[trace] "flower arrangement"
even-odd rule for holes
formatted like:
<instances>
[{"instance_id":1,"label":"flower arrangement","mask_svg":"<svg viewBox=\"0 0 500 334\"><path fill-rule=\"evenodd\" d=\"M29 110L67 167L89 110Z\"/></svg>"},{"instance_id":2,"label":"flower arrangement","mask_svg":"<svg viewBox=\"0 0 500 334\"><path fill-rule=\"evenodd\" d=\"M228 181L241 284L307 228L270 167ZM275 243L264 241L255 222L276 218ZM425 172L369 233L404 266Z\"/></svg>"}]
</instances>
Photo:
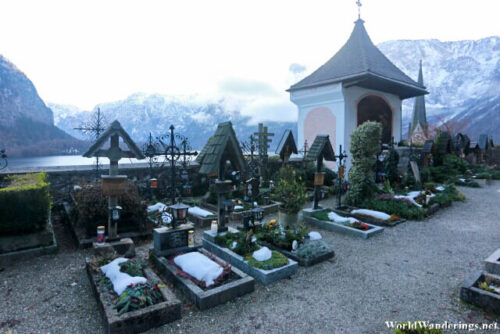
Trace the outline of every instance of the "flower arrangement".
<instances>
[{"instance_id":1,"label":"flower arrangement","mask_svg":"<svg viewBox=\"0 0 500 334\"><path fill-rule=\"evenodd\" d=\"M354 221L356 222L346 224L347 226L361 230L369 230L370 228L366 223L362 223L358 221Z\"/></svg>"},{"instance_id":2,"label":"flower arrangement","mask_svg":"<svg viewBox=\"0 0 500 334\"><path fill-rule=\"evenodd\" d=\"M118 312L119 315L146 307L160 302L164 299L159 288L167 287L157 280L146 281L146 284L133 284L126 288L126 290L120 295L115 304L114 307Z\"/></svg>"}]
</instances>

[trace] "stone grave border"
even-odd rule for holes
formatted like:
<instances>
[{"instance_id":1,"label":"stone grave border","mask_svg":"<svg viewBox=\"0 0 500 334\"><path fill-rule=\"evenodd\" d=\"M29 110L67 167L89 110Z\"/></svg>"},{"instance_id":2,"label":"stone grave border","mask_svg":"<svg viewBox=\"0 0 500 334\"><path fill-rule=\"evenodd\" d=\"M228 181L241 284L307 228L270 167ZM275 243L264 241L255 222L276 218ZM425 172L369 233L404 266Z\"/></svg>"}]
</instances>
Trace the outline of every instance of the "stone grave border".
<instances>
[{"instance_id":1,"label":"stone grave border","mask_svg":"<svg viewBox=\"0 0 500 334\"><path fill-rule=\"evenodd\" d=\"M268 285L277 281L291 276L297 272L298 268L298 264L295 260L288 259L288 265L270 270L264 270L250 266L246 260L241 256L235 253L229 249L218 245L215 242L215 236L218 234L214 231L205 231L203 234L203 247L212 253L251 276L264 285ZM236 229L229 227L229 232L234 233L239 232Z\"/></svg>"},{"instance_id":2,"label":"stone grave border","mask_svg":"<svg viewBox=\"0 0 500 334\"><path fill-rule=\"evenodd\" d=\"M192 303L202 310L208 309L227 302L241 296L254 291L255 282L253 278L244 273L231 265L231 272L239 277L237 280L204 291L188 278L178 275L179 269L174 265L169 263L165 257L156 255L154 249L150 249L150 257L161 276L173 283L175 287L180 288ZM189 251L198 251L206 255L210 253L199 246L190 249ZM220 262L227 262L217 257L216 257Z\"/></svg>"},{"instance_id":3,"label":"stone grave border","mask_svg":"<svg viewBox=\"0 0 500 334\"><path fill-rule=\"evenodd\" d=\"M466 302L482 308L487 311L493 313L500 314L500 295L483 290L478 287L478 283L483 280L488 276L500 280L500 276L495 275L481 272L479 271L469 276L463 283L460 290L460 299Z\"/></svg>"},{"instance_id":4,"label":"stone grave border","mask_svg":"<svg viewBox=\"0 0 500 334\"><path fill-rule=\"evenodd\" d=\"M134 333L143 332L153 328L161 326L167 323L172 322L181 318L181 303L169 288L160 288L160 291L166 301L137 310L128 312L121 315L110 305L107 302L101 295L104 293L97 283L95 275L90 265L89 259L86 259L86 269L92 289L99 306L102 315L104 327L106 333ZM143 271L147 279L162 281L150 268L145 268Z\"/></svg>"},{"instance_id":5,"label":"stone grave border","mask_svg":"<svg viewBox=\"0 0 500 334\"><path fill-rule=\"evenodd\" d=\"M500 248L494 252L486 259L484 261L484 266L486 271L492 274L500 276Z\"/></svg>"},{"instance_id":6,"label":"stone grave border","mask_svg":"<svg viewBox=\"0 0 500 334\"><path fill-rule=\"evenodd\" d=\"M50 209L49 212L46 227L45 226L44 230L32 233L34 235L44 233L50 234L51 244L43 246L37 245L33 245L30 248L18 249L0 254L0 265L5 265L12 262L41 255L57 253L58 248L52 223L51 214ZM5 238L14 238L22 240L27 238L27 234L19 234L21 235L5 236L0 236L0 243Z\"/></svg>"},{"instance_id":7,"label":"stone grave border","mask_svg":"<svg viewBox=\"0 0 500 334\"><path fill-rule=\"evenodd\" d=\"M325 229L330 231L337 232L348 235L356 237L360 237L366 239L372 236L383 232L384 228L382 227L367 223L362 220L359 222L365 223L371 228L366 231L361 230L330 221L324 221L313 217L312 214L315 212L319 212L326 211L326 209L315 210L309 209L303 209L303 217L305 221L317 227ZM334 209L333 211L344 216L348 216L342 212L338 212Z\"/></svg>"}]
</instances>

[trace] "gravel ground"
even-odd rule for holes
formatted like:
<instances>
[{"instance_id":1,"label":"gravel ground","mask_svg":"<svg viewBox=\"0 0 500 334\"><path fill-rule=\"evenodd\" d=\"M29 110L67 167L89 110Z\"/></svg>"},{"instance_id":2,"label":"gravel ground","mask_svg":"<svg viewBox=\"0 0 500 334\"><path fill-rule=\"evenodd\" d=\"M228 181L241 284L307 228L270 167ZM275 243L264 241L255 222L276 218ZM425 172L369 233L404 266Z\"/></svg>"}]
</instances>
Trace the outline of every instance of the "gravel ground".
<instances>
[{"instance_id":1,"label":"gravel ground","mask_svg":"<svg viewBox=\"0 0 500 334\"><path fill-rule=\"evenodd\" d=\"M256 284L256 291L234 301L203 312L196 310L184 300L182 319L147 333L377 333L391 333L384 321L403 321L426 320L437 323L500 323L500 319L459 301L460 285L466 276L482 268L482 261L500 246L500 207L500 181L492 185L477 189L461 188L467 197L467 201L439 211L429 219L421 222L410 221L392 228L386 228L383 233L367 240L342 235L320 230L325 240L336 252L335 260L322 263L309 268L300 267L297 274L268 287ZM101 317L84 269L84 259L89 253L76 250L66 227L59 222L56 214L55 224L60 250L57 255L48 255L23 261L9 266L0 271L0 334L11 329L13 333L102 333ZM144 256L150 243L138 246L138 252ZM197 241L201 239L201 231L197 231Z\"/></svg>"}]
</instances>

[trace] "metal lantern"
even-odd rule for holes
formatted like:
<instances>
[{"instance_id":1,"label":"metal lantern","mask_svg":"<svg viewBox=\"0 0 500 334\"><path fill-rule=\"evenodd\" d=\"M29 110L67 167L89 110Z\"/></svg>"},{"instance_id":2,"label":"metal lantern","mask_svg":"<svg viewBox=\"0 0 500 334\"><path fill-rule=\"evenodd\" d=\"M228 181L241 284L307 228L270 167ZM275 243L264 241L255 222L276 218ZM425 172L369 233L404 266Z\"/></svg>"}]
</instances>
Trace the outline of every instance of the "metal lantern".
<instances>
[{"instance_id":1,"label":"metal lantern","mask_svg":"<svg viewBox=\"0 0 500 334\"><path fill-rule=\"evenodd\" d=\"M155 189L158 187L158 180L156 178L152 178L149 180L150 188Z\"/></svg>"},{"instance_id":2,"label":"metal lantern","mask_svg":"<svg viewBox=\"0 0 500 334\"><path fill-rule=\"evenodd\" d=\"M252 210L252 214L254 219L259 221L259 222L263 220L264 218L264 210L262 208L258 207L253 209Z\"/></svg>"},{"instance_id":3,"label":"metal lantern","mask_svg":"<svg viewBox=\"0 0 500 334\"><path fill-rule=\"evenodd\" d=\"M234 202L231 200L224 200L224 202L223 203L225 212L228 214L232 213L234 209Z\"/></svg>"},{"instance_id":4,"label":"metal lantern","mask_svg":"<svg viewBox=\"0 0 500 334\"><path fill-rule=\"evenodd\" d=\"M176 228L175 227L179 224L177 223L183 223L186 221L188 212L189 206L183 203L177 203L168 207L171 211L173 218L172 223L172 227Z\"/></svg>"},{"instance_id":5,"label":"metal lantern","mask_svg":"<svg viewBox=\"0 0 500 334\"><path fill-rule=\"evenodd\" d=\"M120 216L120 212L122 209L122 207L120 206L110 206L109 209L111 218L116 221L119 220Z\"/></svg>"}]
</instances>

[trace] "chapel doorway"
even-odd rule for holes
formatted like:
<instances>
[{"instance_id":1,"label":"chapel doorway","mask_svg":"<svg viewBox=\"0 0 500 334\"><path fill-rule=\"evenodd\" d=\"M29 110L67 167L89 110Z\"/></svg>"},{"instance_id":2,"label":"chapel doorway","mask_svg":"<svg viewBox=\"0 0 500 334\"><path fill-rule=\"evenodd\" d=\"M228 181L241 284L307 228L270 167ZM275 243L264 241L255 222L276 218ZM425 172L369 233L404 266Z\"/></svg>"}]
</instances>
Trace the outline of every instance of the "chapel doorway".
<instances>
[{"instance_id":1,"label":"chapel doorway","mask_svg":"<svg viewBox=\"0 0 500 334\"><path fill-rule=\"evenodd\" d=\"M370 95L365 97L358 103L357 110L357 126L358 126L367 121L374 121L378 122L382 124L382 143L386 144L390 144L392 136L393 130L392 132L393 117L391 108L385 100L378 96Z\"/></svg>"}]
</instances>

